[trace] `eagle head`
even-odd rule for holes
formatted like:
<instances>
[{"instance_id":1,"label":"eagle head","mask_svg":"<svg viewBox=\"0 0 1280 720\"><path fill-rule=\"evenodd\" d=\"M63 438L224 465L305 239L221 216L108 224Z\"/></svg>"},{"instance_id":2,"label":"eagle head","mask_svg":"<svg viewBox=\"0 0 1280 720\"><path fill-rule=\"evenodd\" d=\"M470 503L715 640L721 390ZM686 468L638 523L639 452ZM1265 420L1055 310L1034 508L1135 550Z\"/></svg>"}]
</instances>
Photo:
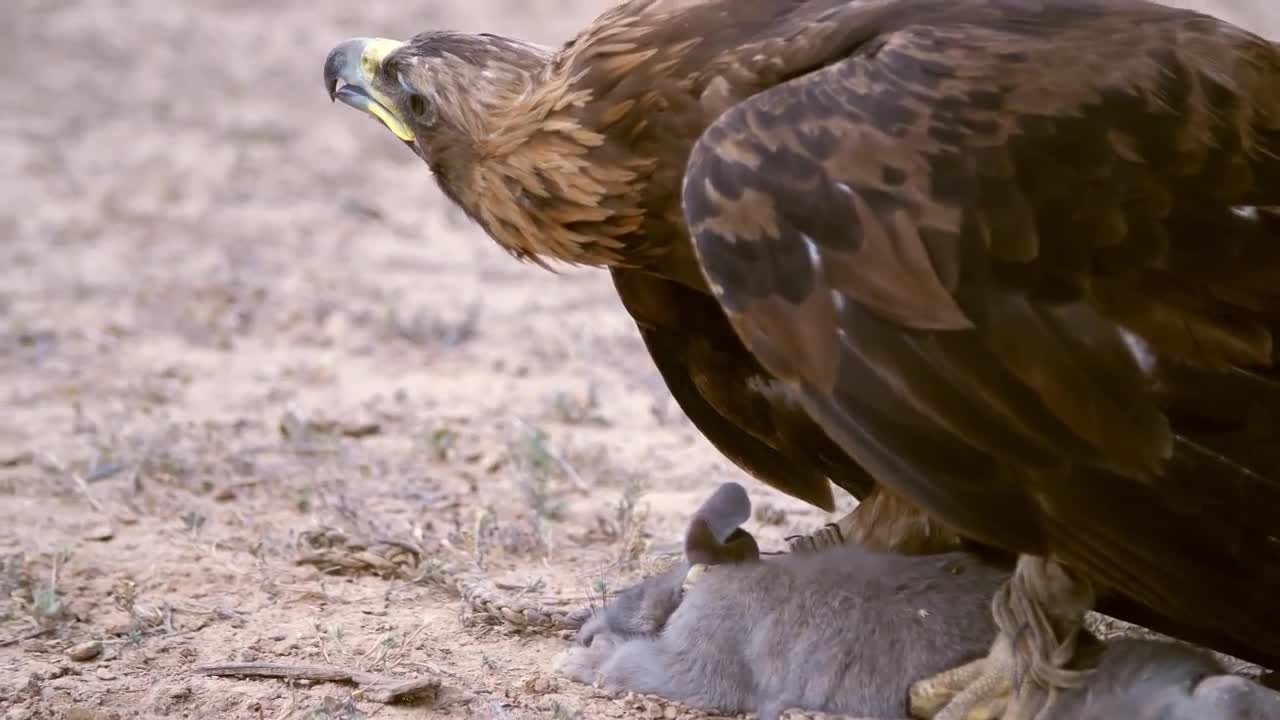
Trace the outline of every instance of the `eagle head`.
<instances>
[{"instance_id":1,"label":"eagle head","mask_svg":"<svg viewBox=\"0 0 1280 720\"><path fill-rule=\"evenodd\" d=\"M419 34L407 42L382 38L352 38L331 49L324 64L324 81L330 97L370 114L420 155L437 174L448 174L454 164L473 162L490 147L511 105L534 88L538 74L545 68L550 52L540 46L495 35L438 31Z\"/></svg>"},{"instance_id":2,"label":"eagle head","mask_svg":"<svg viewBox=\"0 0 1280 720\"><path fill-rule=\"evenodd\" d=\"M628 142L611 141L604 128L621 131L642 126L643 116L629 110L637 103L627 97L594 103L595 88L575 86L573 62L551 48L497 35L434 31L417 35L407 42L380 38L353 38L331 49L324 63L324 79L329 95L376 118L427 163L444 193L514 256L543 264L545 258L576 264L607 265L643 260L651 252L642 235L644 182L657 161L632 151Z\"/></svg>"}]
</instances>

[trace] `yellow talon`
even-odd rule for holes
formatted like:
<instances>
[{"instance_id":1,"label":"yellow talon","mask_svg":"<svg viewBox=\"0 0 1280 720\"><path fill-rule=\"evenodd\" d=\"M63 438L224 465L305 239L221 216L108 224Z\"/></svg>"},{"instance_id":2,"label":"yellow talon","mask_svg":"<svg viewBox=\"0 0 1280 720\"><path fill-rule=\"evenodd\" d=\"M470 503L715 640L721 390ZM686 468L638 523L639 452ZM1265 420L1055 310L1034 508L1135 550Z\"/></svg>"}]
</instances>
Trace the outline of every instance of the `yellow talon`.
<instances>
[{"instance_id":1,"label":"yellow talon","mask_svg":"<svg viewBox=\"0 0 1280 720\"><path fill-rule=\"evenodd\" d=\"M909 707L912 717L928 720L933 717L954 697L981 677L987 664L987 658L982 658L916 683L910 688Z\"/></svg>"},{"instance_id":2,"label":"yellow talon","mask_svg":"<svg viewBox=\"0 0 1280 720\"><path fill-rule=\"evenodd\" d=\"M996 640L988 656L915 683L910 690L909 709L912 717L924 720L998 720L1008 707L1012 692L1013 658L1010 644L1001 634Z\"/></svg>"}]
</instances>

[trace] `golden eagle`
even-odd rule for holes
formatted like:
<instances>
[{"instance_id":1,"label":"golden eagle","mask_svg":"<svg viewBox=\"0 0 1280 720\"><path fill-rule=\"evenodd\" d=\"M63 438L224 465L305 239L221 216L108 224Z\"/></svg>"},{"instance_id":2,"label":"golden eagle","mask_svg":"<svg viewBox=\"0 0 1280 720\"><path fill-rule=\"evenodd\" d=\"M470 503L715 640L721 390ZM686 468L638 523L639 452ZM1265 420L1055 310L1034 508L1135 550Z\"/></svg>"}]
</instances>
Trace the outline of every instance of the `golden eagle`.
<instances>
[{"instance_id":1,"label":"golden eagle","mask_svg":"<svg viewBox=\"0 0 1280 720\"><path fill-rule=\"evenodd\" d=\"M607 267L669 389L690 418L719 450L761 481L830 510L832 481L864 501L840 526L875 546L929 552L956 536L1019 556L1018 570L992 606L1003 634L987 659L916 685L915 712L942 717L1029 717L1034 709L1013 678L1054 688L1080 681L1064 668L1086 609L1097 608L1275 668L1280 660L1280 374L1273 369L1280 318L1280 53L1271 42L1208 16L1139 0L630 0L605 13L567 44L556 49L489 34L426 32L406 42L359 37L334 47L323 72L330 95L377 117L429 165L447 196L517 258Z\"/></svg>"}]
</instances>

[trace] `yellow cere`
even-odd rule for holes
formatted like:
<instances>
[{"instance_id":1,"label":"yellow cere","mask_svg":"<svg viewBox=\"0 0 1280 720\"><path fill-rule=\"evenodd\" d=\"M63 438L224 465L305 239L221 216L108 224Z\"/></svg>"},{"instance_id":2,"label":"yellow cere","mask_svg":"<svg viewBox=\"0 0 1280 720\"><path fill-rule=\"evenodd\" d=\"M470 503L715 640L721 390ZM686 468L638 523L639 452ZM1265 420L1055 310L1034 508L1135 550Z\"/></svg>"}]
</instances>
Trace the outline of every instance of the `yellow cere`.
<instances>
[{"instance_id":1,"label":"yellow cere","mask_svg":"<svg viewBox=\"0 0 1280 720\"><path fill-rule=\"evenodd\" d=\"M405 42L386 38L370 38L365 42L361 57L362 69L366 74L372 76L381 65L384 59L393 52L403 46Z\"/></svg>"},{"instance_id":2,"label":"yellow cere","mask_svg":"<svg viewBox=\"0 0 1280 720\"><path fill-rule=\"evenodd\" d=\"M360 57L361 71L366 78L372 79L380 68L386 57L406 43L401 41L385 38L370 38L365 44ZM392 133L405 142L414 142L415 135L394 113L381 103L381 98L375 98L375 102L370 103L366 110L384 124Z\"/></svg>"}]
</instances>

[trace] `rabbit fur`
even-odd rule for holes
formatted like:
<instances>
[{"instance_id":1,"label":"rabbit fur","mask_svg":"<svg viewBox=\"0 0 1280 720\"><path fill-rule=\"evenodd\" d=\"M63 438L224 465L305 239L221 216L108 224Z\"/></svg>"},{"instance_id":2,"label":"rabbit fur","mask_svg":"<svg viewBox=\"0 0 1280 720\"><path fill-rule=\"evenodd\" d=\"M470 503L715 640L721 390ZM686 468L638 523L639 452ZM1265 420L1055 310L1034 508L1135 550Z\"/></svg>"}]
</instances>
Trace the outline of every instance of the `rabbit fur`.
<instances>
[{"instance_id":1,"label":"rabbit fur","mask_svg":"<svg viewBox=\"0 0 1280 720\"><path fill-rule=\"evenodd\" d=\"M560 669L572 678L612 690L654 694L690 705L731 713L755 711L762 720L771 720L788 708L880 717L903 717L911 681L986 655L996 635L990 608L992 595L1009 574L962 553L917 556L872 552L851 543L816 552L761 558L753 538L738 526L750 517L750 503L741 485L726 482L695 514L686 536L686 559L673 568L620 592L606 610L592 616L577 632L578 646L566 656ZM698 579L684 591L687 574Z\"/></svg>"},{"instance_id":2,"label":"rabbit fur","mask_svg":"<svg viewBox=\"0 0 1280 720\"><path fill-rule=\"evenodd\" d=\"M815 552L762 557L754 538L739 526L750 518L750 501L741 485L725 482L694 514L685 537L685 559L672 568L619 592L606 608L591 615L579 628L575 646L561 660L560 671L574 679L613 691L656 695L696 707L731 714L755 711L760 720L775 720L787 709L876 718L906 718L908 691L913 682L986 655L996 635L990 607L993 595L1010 573L963 552L913 556L871 551L850 543ZM1280 717L1280 695L1242 677L1231 675L1211 654L1171 642L1125 639L1102 644L1089 637L1082 644L1078 664L1096 668L1087 685L1061 694L1042 720L1257 720Z\"/></svg>"}]
</instances>

